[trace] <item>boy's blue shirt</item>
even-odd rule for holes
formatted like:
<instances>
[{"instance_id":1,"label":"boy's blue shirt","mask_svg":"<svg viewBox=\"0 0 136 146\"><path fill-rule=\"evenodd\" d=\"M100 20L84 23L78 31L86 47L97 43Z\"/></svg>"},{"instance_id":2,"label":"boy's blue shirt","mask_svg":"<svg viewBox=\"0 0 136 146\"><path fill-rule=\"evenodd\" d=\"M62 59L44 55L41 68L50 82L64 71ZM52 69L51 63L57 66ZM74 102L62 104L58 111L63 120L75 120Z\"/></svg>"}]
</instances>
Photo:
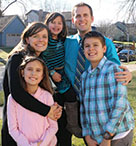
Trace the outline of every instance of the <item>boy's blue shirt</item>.
<instances>
[{"instance_id":1,"label":"boy's blue shirt","mask_svg":"<svg viewBox=\"0 0 136 146\"><path fill-rule=\"evenodd\" d=\"M80 117L83 135L84 136L91 135L91 137L95 139L99 144L101 143L103 139L102 135L106 132L104 131L108 131L111 133L119 133L127 131L134 128L134 123L133 112L131 108L127 99L127 91L126 86L124 86L119 82L116 81L114 75L115 72L121 71L121 70L118 66L118 65L106 59L106 57L103 57L103 58L98 65L94 70L91 70L91 64L87 71L84 72L81 77L81 87L79 96L80 102Z\"/></svg>"},{"instance_id":2,"label":"boy's blue shirt","mask_svg":"<svg viewBox=\"0 0 136 146\"><path fill-rule=\"evenodd\" d=\"M79 45L79 40L81 39L79 35L77 34L73 35L72 35L66 38L65 42L64 46L65 44L65 71L68 77L72 84L73 86L74 84L76 70L77 60L78 51L80 46ZM109 39L105 37L106 41L107 50L105 54L106 57L110 60L114 62L119 65L120 65L120 61L117 54L115 47L112 41ZM86 70L87 70L90 64L90 63L86 58L85 69Z\"/></svg>"}]
</instances>

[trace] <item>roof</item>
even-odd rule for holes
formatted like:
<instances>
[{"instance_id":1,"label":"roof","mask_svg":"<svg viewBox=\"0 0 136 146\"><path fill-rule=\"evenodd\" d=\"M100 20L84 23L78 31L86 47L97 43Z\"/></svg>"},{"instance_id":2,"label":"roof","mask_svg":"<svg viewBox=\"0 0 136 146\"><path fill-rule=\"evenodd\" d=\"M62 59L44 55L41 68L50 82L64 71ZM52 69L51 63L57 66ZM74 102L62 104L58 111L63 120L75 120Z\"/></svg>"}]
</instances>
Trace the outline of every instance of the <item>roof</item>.
<instances>
[{"instance_id":1,"label":"roof","mask_svg":"<svg viewBox=\"0 0 136 146\"><path fill-rule=\"evenodd\" d=\"M31 10L25 14L27 15L32 12L34 12L38 14L38 10Z\"/></svg>"},{"instance_id":2,"label":"roof","mask_svg":"<svg viewBox=\"0 0 136 146\"><path fill-rule=\"evenodd\" d=\"M28 15L33 12L37 14L38 16L40 14L42 16L43 22L45 18L48 13L51 13L47 11L43 11L42 9L38 10L31 10L27 13L25 14ZM71 11L66 11L62 12L62 13L65 18L65 20L71 20Z\"/></svg>"},{"instance_id":3,"label":"roof","mask_svg":"<svg viewBox=\"0 0 136 146\"><path fill-rule=\"evenodd\" d=\"M27 13L25 14L28 15L33 12L38 15L39 19L39 21L44 21L46 16L49 12L45 11L44 12L41 8L40 10L31 10Z\"/></svg>"},{"instance_id":4,"label":"roof","mask_svg":"<svg viewBox=\"0 0 136 146\"><path fill-rule=\"evenodd\" d=\"M9 25L7 24L10 24L10 22L12 22L16 17L20 18L16 15L7 15L5 16L1 16L0 19L0 31L1 33L4 29L5 28Z\"/></svg>"},{"instance_id":5,"label":"roof","mask_svg":"<svg viewBox=\"0 0 136 146\"><path fill-rule=\"evenodd\" d=\"M40 11L44 14L42 15L45 15L49 13L50 12L44 11L41 9L39 10L31 10L25 14L27 15L32 12L37 13L38 16Z\"/></svg>"},{"instance_id":6,"label":"roof","mask_svg":"<svg viewBox=\"0 0 136 146\"><path fill-rule=\"evenodd\" d=\"M71 17L72 17L71 15L71 11L64 11L66 12L62 12L62 13L65 18L65 20L70 20L71 22Z\"/></svg>"}]
</instances>

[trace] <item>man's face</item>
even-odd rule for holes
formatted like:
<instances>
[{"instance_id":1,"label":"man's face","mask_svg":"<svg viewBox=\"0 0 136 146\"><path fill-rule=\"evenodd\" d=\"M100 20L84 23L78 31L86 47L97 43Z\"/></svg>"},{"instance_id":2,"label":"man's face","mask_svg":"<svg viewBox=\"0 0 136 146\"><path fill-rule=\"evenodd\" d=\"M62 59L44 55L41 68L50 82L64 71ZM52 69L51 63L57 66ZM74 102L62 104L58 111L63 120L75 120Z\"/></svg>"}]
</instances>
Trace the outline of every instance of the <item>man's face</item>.
<instances>
[{"instance_id":1,"label":"man's face","mask_svg":"<svg viewBox=\"0 0 136 146\"><path fill-rule=\"evenodd\" d=\"M84 34L90 31L91 31L91 25L94 19L93 16L91 16L89 8L86 6L82 6L80 7L76 7L74 10L74 16L72 18L72 22L75 26L77 29L79 33L80 34Z\"/></svg>"}]
</instances>

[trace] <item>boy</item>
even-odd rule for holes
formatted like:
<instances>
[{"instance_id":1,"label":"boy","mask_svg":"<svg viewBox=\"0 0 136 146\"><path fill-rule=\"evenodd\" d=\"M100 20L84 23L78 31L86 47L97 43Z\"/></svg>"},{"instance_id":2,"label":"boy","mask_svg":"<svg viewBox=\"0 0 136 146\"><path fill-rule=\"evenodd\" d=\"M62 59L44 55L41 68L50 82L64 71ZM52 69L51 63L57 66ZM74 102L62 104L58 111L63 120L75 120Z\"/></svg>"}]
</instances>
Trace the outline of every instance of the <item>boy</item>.
<instances>
[{"instance_id":1,"label":"boy","mask_svg":"<svg viewBox=\"0 0 136 146\"><path fill-rule=\"evenodd\" d=\"M121 83L116 81L114 76L115 72L121 71L118 65L108 60L104 55L106 51L105 38L99 33L95 31L87 33L83 39L82 43L84 51L85 57L89 60L91 64L87 71L84 72L81 77L80 100L80 113L81 119L82 133L88 145L89 146L108 146L111 142L111 146L131 146L132 143L134 123L133 112L131 108L127 99L127 92L126 87L121 84Z\"/></svg>"}]
</instances>

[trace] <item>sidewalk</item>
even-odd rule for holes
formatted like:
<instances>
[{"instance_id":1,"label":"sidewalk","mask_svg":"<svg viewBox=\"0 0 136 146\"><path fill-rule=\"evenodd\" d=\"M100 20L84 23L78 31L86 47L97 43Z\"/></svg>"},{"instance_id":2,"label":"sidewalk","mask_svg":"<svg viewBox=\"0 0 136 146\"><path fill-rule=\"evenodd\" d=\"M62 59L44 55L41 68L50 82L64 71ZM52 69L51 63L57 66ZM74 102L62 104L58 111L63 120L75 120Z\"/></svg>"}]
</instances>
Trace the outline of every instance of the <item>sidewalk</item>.
<instances>
[{"instance_id":1,"label":"sidewalk","mask_svg":"<svg viewBox=\"0 0 136 146\"><path fill-rule=\"evenodd\" d=\"M127 67L128 68L130 72L135 71L136 71L136 64L131 64L127 65L123 64L122 65Z\"/></svg>"},{"instance_id":2,"label":"sidewalk","mask_svg":"<svg viewBox=\"0 0 136 146\"><path fill-rule=\"evenodd\" d=\"M0 66L0 92L2 89L2 83L3 77L5 66Z\"/></svg>"}]
</instances>

